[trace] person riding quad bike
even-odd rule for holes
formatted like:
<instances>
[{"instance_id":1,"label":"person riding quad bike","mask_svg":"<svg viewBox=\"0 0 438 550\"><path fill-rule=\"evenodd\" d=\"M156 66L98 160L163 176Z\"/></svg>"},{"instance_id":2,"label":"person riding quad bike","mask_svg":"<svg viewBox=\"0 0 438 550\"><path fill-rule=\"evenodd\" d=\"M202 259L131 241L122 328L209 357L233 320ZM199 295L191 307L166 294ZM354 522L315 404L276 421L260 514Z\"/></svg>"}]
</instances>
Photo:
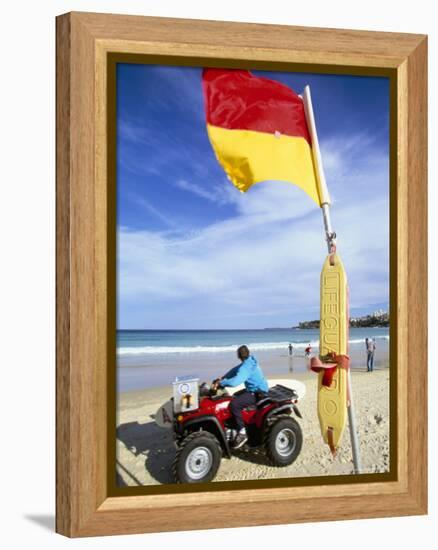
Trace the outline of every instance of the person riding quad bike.
<instances>
[{"instance_id":1,"label":"person riding quad bike","mask_svg":"<svg viewBox=\"0 0 438 550\"><path fill-rule=\"evenodd\" d=\"M258 400L268 393L269 389L268 383L255 357L251 355L247 346L243 345L237 349L237 355L241 363L233 368L221 378L215 380L212 385L213 390L229 387L236 387L243 383L246 389L232 398L230 405L230 410L238 432L232 446L235 449L239 449L248 441L248 437L242 415L242 410L247 407L254 406Z\"/></svg>"},{"instance_id":2,"label":"person riding quad bike","mask_svg":"<svg viewBox=\"0 0 438 550\"><path fill-rule=\"evenodd\" d=\"M173 479L178 483L200 483L213 480L218 470L222 458L231 459L235 448L244 453L262 452L270 466L283 467L291 465L297 458L301 450L303 439L301 428L295 417L302 419L297 403L305 395L305 386L297 380L271 380L268 384L256 360L245 345L238 349L240 363L220 379L214 380L211 386L194 376L178 376L172 384L174 396L159 407L155 416L156 423L162 428L172 430L176 451L172 466ZM234 393L238 386L243 383L245 388Z\"/></svg>"}]
</instances>

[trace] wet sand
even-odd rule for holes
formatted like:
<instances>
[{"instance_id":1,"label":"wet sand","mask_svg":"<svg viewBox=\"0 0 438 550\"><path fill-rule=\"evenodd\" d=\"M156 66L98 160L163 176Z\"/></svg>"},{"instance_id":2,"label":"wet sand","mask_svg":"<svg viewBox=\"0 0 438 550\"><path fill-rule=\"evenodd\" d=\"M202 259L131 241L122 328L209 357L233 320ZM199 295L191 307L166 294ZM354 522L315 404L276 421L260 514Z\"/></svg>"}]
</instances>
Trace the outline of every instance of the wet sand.
<instances>
[{"instance_id":1,"label":"wet sand","mask_svg":"<svg viewBox=\"0 0 438 550\"><path fill-rule=\"evenodd\" d=\"M134 366L125 365L118 368L118 389L120 393L169 385L173 382L176 376L192 375L199 378L203 381L208 381L224 374L237 363L236 354L231 352L221 353L174 354L148 357ZM304 350L296 350L291 357L286 350L259 351L256 355L266 377L271 377L281 374L281 378L290 374L306 373L308 369L308 360L304 355ZM349 352L352 369L366 369L366 355L364 345L352 346ZM389 341L379 340L374 365L378 368L388 365L388 355Z\"/></svg>"}]
</instances>

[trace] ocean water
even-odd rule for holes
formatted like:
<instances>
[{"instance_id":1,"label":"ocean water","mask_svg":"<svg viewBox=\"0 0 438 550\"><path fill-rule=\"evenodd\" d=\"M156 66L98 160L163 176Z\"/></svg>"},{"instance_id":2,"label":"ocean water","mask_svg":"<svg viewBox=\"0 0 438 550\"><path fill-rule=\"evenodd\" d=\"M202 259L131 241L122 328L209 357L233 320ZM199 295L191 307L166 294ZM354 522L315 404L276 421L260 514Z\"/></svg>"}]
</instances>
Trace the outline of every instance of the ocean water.
<instances>
[{"instance_id":1,"label":"ocean water","mask_svg":"<svg viewBox=\"0 0 438 550\"><path fill-rule=\"evenodd\" d=\"M304 350L310 344L312 348L312 354L318 354L319 346L319 330L280 329L256 330L120 330L117 334L117 376L118 391L128 391L171 384L176 376L191 375L210 380L223 374L238 363L235 350L244 343L260 362L266 375L281 374L287 375L294 371L306 370L307 362L304 358ZM375 339L377 349L376 354L376 365L387 363L389 340L389 328L377 328L367 329L357 328L350 330L349 343L349 352L352 359L352 367L362 368L366 357L364 341L367 336ZM290 342L293 346L293 358L289 357L288 348Z\"/></svg>"},{"instance_id":2,"label":"ocean water","mask_svg":"<svg viewBox=\"0 0 438 550\"><path fill-rule=\"evenodd\" d=\"M117 353L120 366L136 362L147 361L153 356L176 355L211 354L235 352L240 345L245 344L250 348L251 352L278 351L286 351L290 342L294 346L294 353L302 354L310 342L313 349L319 347L319 329L258 329L256 330L148 330L120 330L117 334ZM363 346L366 337L370 337L376 340L389 340L389 328L352 328L350 332L349 347Z\"/></svg>"}]
</instances>

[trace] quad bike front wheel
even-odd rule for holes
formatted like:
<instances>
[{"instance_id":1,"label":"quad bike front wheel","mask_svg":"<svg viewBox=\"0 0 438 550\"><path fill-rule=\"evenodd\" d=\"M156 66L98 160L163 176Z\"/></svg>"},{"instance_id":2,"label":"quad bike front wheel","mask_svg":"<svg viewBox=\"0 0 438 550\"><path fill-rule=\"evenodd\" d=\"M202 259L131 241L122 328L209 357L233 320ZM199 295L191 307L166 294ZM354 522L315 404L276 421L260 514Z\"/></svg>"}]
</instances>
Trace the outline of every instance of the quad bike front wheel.
<instances>
[{"instance_id":1,"label":"quad bike front wheel","mask_svg":"<svg viewBox=\"0 0 438 550\"><path fill-rule=\"evenodd\" d=\"M267 428L265 436L264 443L266 454L271 464L275 466L286 466L292 464L296 459L301 451L303 438L300 426L296 420L286 415L279 415L273 419Z\"/></svg>"},{"instance_id":2,"label":"quad bike front wheel","mask_svg":"<svg viewBox=\"0 0 438 550\"><path fill-rule=\"evenodd\" d=\"M222 450L216 437L211 433L204 431L199 431L191 434L184 439L176 454L173 465L173 471L176 483L198 483L211 481L215 476L219 467L222 455Z\"/></svg>"}]
</instances>

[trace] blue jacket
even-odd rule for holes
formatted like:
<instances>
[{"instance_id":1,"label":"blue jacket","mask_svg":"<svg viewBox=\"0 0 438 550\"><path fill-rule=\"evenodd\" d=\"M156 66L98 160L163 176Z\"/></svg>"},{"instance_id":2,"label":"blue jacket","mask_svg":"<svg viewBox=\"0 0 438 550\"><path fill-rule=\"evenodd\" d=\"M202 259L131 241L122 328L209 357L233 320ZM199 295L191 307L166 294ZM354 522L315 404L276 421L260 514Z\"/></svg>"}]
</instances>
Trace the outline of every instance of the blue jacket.
<instances>
[{"instance_id":1,"label":"blue jacket","mask_svg":"<svg viewBox=\"0 0 438 550\"><path fill-rule=\"evenodd\" d=\"M269 388L268 384L256 359L251 355L239 365L230 370L220 381L220 385L223 387L228 387L226 386L234 387L244 383L247 391L254 392L268 392Z\"/></svg>"}]
</instances>

